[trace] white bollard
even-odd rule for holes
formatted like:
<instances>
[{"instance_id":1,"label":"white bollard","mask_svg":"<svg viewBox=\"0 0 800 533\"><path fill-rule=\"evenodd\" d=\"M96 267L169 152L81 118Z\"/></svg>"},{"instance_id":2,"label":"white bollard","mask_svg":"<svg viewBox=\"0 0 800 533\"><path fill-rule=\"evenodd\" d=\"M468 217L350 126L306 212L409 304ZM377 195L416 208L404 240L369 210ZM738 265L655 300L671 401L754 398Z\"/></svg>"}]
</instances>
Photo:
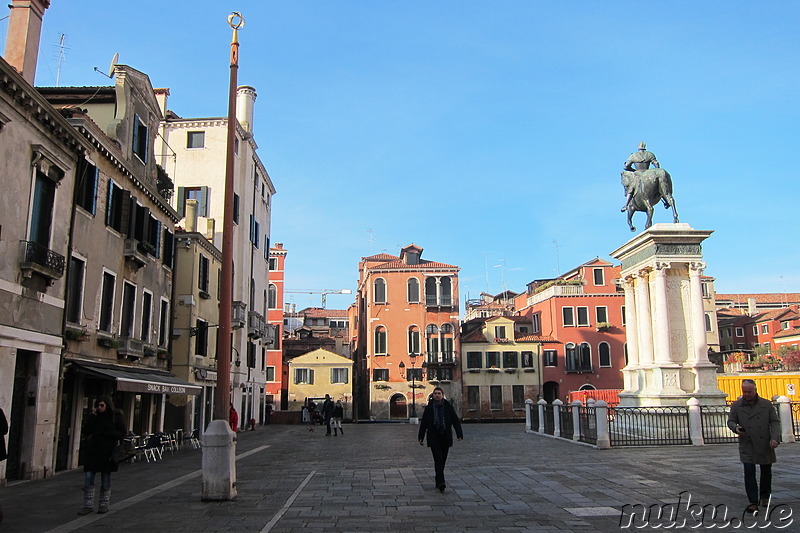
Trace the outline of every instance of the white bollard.
<instances>
[{"instance_id":1,"label":"white bollard","mask_svg":"<svg viewBox=\"0 0 800 533\"><path fill-rule=\"evenodd\" d=\"M531 417L532 419L531 411L534 401L530 398L525 400L526 423L526 431L532 431L531 422Z\"/></svg>"},{"instance_id":2,"label":"white bollard","mask_svg":"<svg viewBox=\"0 0 800 533\"><path fill-rule=\"evenodd\" d=\"M235 499L237 495L236 484L235 443L235 434L230 428L227 420L212 420L202 437L202 487L201 500L206 501L225 501Z\"/></svg>"},{"instance_id":3,"label":"white bollard","mask_svg":"<svg viewBox=\"0 0 800 533\"><path fill-rule=\"evenodd\" d=\"M572 410L573 432L573 441L580 441L580 407L582 406L582 402L580 400L576 400L572 402Z\"/></svg>"},{"instance_id":4,"label":"white bollard","mask_svg":"<svg viewBox=\"0 0 800 533\"><path fill-rule=\"evenodd\" d=\"M596 445L598 449L607 449L611 448L608 419L608 410L607 403L602 400L594 402L595 409L597 433Z\"/></svg>"},{"instance_id":5,"label":"white bollard","mask_svg":"<svg viewBox=\"0 0 800 533\"><path fill-rule=\"evenodd\" d=\"M554 437L561 437L560 416L560 412L564 403L559 399L553 400L554 425Z\"/></svg>"},{"instance_id":6,"label":"white bollard","mask_svg":"<svg viewBox=\"0 0 800 533\"><path fill-rule=\"evenodd\" d=\"M689 415L689 431L692 444L696 446L704 446L704 440L702 432L702 417L699 400L693 397L687 400Z\"/></svg>"},{"instance_id":7,"label":"white bollard","mask_svg":"<svg viewBox=\"0 0 800 533\"><path fill-rule=\"evenodd\" d=\"M544 406L548 404L544 399L540 399L537 403L539 417L538 432L544 434L545 432L545 423Z\"/></svg>"},{"instance_id":8,"label":"white bollard","mask_svg":"<svg viewBox=\"0 0 800 533\"><path fill-rule=\"evenodd\" d=\"M777 398L778 406L778 412L781 425L781 436L782 442L796 442L793 422L791 400L785 396L780 396Z\"/></svg>"}]
</instances>

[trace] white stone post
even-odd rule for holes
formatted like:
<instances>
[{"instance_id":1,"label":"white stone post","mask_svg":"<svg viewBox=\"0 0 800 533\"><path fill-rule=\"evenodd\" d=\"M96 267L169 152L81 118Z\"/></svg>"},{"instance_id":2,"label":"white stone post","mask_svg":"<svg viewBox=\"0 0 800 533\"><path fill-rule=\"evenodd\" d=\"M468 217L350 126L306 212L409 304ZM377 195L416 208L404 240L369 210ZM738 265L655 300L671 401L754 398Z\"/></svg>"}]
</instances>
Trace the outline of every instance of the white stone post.
<instances>
[{"instance_id":1,"label":"white stone post","mask_svg":"<svg viewBox=\"0 0 800 533\"><path fill-rule=\"evenodd\" d=\"M649 269L644 269L637 273L636 287L636 319L638 326L638 352L640 364L650 365L654 362L652 324L649 288Z\"/></svg>"},{"instance_id":2,"label":"white stone post","mask_svg":"<svg viewBox=\"0 0 800 533\"><path fill-rule=\"evenodd\" d=\"M548 404L544 399L540 399L537 403L538 407L539 418L538 431L540 433L545 433L545 423L544 406Z\"/></svg>"},{"instance_id":3,"label":"white stone post","mask_svg":"<svg viewBox=\"0 0 800 533\"><path fill-rule=\"evenodd\" d=\"M704 446L704 441L702 431L702 416L700 406L700 402L697 398L691 397L687 402L689 413L689 431L692 444L696 446Z\"/></svg>"},{"instance_id":4,"label":"white stone post","mask_svg":"<svg viewBox=\"0 0 800 533\"><path fill-rule=\"evenodd\" d=\"M705 322L705 314L703 302L701 278L702 270L706 267L702 261L689 263L690 293L692 320L691 320L693 340L693 362L700 363L709 363L707 349L708 351Z\"/></svg>"},{"instance_id":5,"label":"white stone post","mask_svg":"<svg viewBox=\"0 0 800 533\"><path fill-rule=\"evenodd\" d=\"M560 413L563 403L560 399L553 400L554 425L554 437L561 437L560 417Z\"/></svg>"},{"instance_id":6,"label":"white stone post","mask_svg":"<svg viewBox=\"0 0 800 533\"><path fill-rule=\"evenodd\" d=\"M789 398L785 396L779 396L777 399L779 416L781 425L781 438L782 442L796 442L791 409L791 402Z\"/></svg>"},{"instance_id":7,"label":"white stone post","mask_svg":"<svg viewBox=\"0 0 800 533\"><path fill-rule=\"evenodd\" d=\"M202 492L201 499L205 501L225 501L235 499L237 495L236 482L235 455L235 440L236 435L230 428L228 421L216 419L211 421L202 437Z\"/></svg>"},{"instance_id":8,"label":"white stone post","mask_svg":"<svg viewBox=\"0 0 800 533\"><path fill-rule=\"evenodd\" d=\"M572 401L572 411L573 433L573 441L580 441L580 407L582 406L582 402L578 400Z\"/></svg>"},{"instance_id":9,"label":"white stone post","mask_svg":"<svg viewBox=\"0 0 800 533\"><path fill-rule=\"evenodd\" d=\"M533 431L531 426L532 422L532 417L531 410L534 404L533 400L529 398L525 400L526 422L526 431Z\"/></svg>"},{"instance_id":10,"label":"white stone post","mask_svg":"<svg viewBox=\"0 0 800 533\"><path fill-rule=\"evenodd\" d=\"M598 449L608 449L611 447L610 438L608 418L608 408L606 402L602 400L595 402L595 410L597 434L596 445Z\"/></svg>"}]
</instances>

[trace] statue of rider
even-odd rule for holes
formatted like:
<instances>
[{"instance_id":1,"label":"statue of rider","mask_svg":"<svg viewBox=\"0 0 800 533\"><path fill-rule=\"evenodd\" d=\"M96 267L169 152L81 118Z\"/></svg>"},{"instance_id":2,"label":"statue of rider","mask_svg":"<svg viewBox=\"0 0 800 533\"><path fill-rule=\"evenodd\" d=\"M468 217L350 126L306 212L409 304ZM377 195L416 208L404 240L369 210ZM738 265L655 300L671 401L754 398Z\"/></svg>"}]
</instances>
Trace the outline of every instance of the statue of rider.
<instances>
[{"instance_id":1,"label":"statue of rider","mask_svg":"<svg viewBox=\"0 0 800 533\"><path fill-rule=\"evenodd\" d=\"M624 165L624 171L642 172L649 169L651 164L656 168L661 168L654 154L646 149L646 141L639 142L638 151L631 154L626 161ZM629 185L624 184L626 195L626 205L620 210L623 212L627 210L635 192L636 185L639 180L631 180Z\"/></svg>"}]
</instances>

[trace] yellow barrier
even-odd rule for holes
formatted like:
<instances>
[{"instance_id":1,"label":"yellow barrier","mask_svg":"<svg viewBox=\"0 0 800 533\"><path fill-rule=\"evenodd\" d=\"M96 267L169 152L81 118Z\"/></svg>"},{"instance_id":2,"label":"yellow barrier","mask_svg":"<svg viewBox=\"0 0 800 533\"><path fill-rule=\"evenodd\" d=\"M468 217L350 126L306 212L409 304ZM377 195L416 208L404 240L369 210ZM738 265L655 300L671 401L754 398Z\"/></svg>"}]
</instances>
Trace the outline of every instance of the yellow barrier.
<instances>
[{"instance_id":1,"label":"yellow barrier","mask_svg":"<svg viewBox=\"0 0 800 533\"><path fill-rule=\"evenodd\" d=\"M770 400L775 396L786 396L793 401L800 401L800 373L794 372L769 372L767 373L752 373L718 374L717 379L718 388L728 395L728 401L735 401L741 394L741 383L743 379L751 379L755 381L759 396Z\"/></svg>"}]
</instances>

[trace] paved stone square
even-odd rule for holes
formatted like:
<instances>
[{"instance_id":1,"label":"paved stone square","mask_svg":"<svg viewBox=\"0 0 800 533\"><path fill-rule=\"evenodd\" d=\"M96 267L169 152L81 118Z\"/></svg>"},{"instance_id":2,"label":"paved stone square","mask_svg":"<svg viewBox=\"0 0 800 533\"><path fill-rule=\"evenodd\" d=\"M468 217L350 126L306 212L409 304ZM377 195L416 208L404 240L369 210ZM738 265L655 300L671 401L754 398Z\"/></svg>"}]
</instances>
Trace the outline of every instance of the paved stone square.
<instances>
[{"instance_id":1,"label":"paved stone square","mask_svg":"<svg viewBox=\"0 0 800 533\"><path fill-rule=\"evenodd\" d=\"M239 434L237 453L238 500L212 503L200 501L201 452L187 447L159 462L126 464L113 476L111 512L77 517L81 502L82 471L65 472L41 481L19 482L0 488L0 501L6 516L0 531L226 532L473 531L619 531L623 506L677 504L682 492L700 505L726 506L729 518L740 519L746 503L736 445L684 446L601 450L524 432L523 424L465 424L465 441L457 442L451 451L446 472L448 487L443 495L434 488L431 452L416 442L417 426L395 423L345 425L345 435L325 438L324 429L309 433L306 426L267 426ZM791 512L794 524L782 530L800 530L800 445L785 444L778 448L779 463L774 468L773 495L775 512ZM627 530L655 530L656 519L647 524L634 522ZM717 530L736 530L736 521L723 528L721 516L716 517Z\"/></svg>"}]
</instances>

